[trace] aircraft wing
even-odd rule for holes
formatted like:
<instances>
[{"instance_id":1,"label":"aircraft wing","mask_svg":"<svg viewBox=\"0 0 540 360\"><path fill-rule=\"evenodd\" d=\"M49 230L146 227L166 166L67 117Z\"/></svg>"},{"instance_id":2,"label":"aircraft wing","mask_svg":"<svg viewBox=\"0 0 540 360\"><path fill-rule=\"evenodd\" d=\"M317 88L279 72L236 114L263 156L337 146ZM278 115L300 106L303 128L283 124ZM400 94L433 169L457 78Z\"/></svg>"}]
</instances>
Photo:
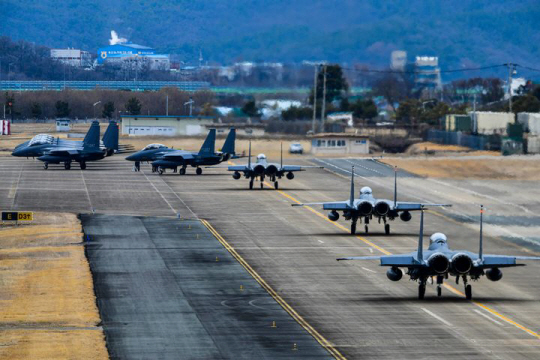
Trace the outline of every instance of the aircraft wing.
<instances>
[{"instance_id":1,"label":"aircraft wing","mask_svg":"<svg viewBox=\"0 0 540 360\"><path fill-rule=\"evenodd\" d=\"M498 268L506 267L525 266L525 264L518 264L515 260L540 260L540 257L528 256L515 256L493 255L484 255L482 261L479 266L483 268L489 268L500 267Z\"/></svg>"},{"instance_id":2,"label":"aircraft wing","mask_svg":"<svg viewBox=\"0 0 540 360\"><path fill-rule=\"evenodd\" d=\"M162 160L173 161L179 161L191 160L195 159L193 153L181 150L177 150L175 151L167 152L162 156Z\"/></svg>"},{"instance_id":3,"label":"aircraft wing","mask_svg":"<svg viewBox=\"0 0 540 360\"><path fill-rule=\"evenodd\" d=\"M380 260L382 266L410 267L417 267L423 265L417 261L411 254L406 254L404 255L396 255L374 256L348 257L344 258L338 258L337 261L348 260Z\"/></svg>"},{"instance_id":4,"label":"aircraft wing","mask_svg":"<svg viewBox=\"0 0 540 360\"><path fill-rule=\"evenodd\" d=\"M79 154L79 149L77 148L63 147L65 148L54 148L50 150L46 153L47 155L56 156L68 156L75 155Z\"/></svg>"},{"instance_id":5,"label":"aircraft wing","mask_svg":"<svg viewBox=\"0 0 540 360\"><path fill-rule=\"evenodd\" d=\"M321 166L305 166L289 165L285 165L280 168L280 171L284 172L288 172L303 171L307 168L324 168Z\"/></svg>"},{"instance_id":6,"label":"aircraft wing","mask_svg":"<svg viewBox=\"0 0 540 360\"><path fill-rule=\"evenodd\" d=\"M350 210L351 208L349 204L349 201L342 201L338 202L318 202L308 203L292 204L292 206L304 206L319 205L323 205L323 209L326 210Z\"/></svg>"},{"instance_id":7,"label":"aircraft wing","mask_svg":"<svg viewBox=\"0 0 540 360\"><path fill-rule=\"evenodd\" d=\"M244 165L235 165L233 166L228 166L228 171L235 171L242 172L246 172L251 170L248 166Z\"/></svg>"},{"instance_id":8,"label":"aircraft wing","mask_svg":"<svg viewBox=\"0 0 540 360\"><path fill-rule=\"evenodd\" d=\"M422 209L422 207L450 207L453 205L449 204L443 204L423 203L401 202L397 202L395 210L400 211L418 211Z\"/></svg>"}]
</instances>

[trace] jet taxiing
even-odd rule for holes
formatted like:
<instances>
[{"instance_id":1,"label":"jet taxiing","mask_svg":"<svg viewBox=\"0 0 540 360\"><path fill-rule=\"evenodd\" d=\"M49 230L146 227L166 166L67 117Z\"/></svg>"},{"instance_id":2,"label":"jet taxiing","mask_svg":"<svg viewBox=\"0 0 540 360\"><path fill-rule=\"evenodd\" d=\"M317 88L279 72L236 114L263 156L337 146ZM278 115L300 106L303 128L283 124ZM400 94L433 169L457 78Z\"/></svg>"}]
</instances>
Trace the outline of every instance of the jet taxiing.
<instances>
[{"instance_id":1,"label":"jet taxiing","mask_svg":"<svg viewBox=\"0 0 540 360\"><path fill-rule=\"evenodd\" d=\"M119 149L118 139L119 133L117 122L111 121L104 135L102 145L100 142L100 127L99 122L93 121L83 141L78 141L59 139L47 134L41 134L34 136L31 140L17 146L12 153L12 156L21 157L35 157L44 163L44 169L48 169L48 164L57 164L64 163L64 169L69 170L73 161L78 162L82 170L86 169L86 162L99 160L112 155Z\"/></svg>"},{"instance_id":2,"label":"jet taxiing","mask_svg":"<svg viewBox=\"0 0 540 360\"><path fill-rule=\"evenodd\" d=\"M384 199L373 198L372 189L366 186L361 188L359 197L355 199L354 182L354 165L351 172L350 200L334 202L318 202L312 203L292 204L292 206L319 205L323 205L323 210L331 210L327 217L332 221L338 221L339 215L338 211L342 211L343 215L346 220L351 220L351 234L355 234L357 221L363 219L365 226L365 233L368 233L370 220L374 217L378 218L379 223L383 221L386 235L390 234L390 225L386 221L392 221L398 217L403 221L407 222L411 220L412 216L410 212L421 210L423 206L452 206L448 204L425 204L397 201L397 168L394 173L394 197L393 201Z\"/></svg>"},{"instance_id":3,"label":"jet taxiing","mask_svg":"<svg viewBox=\"0 0 540 360\"><path fill-rule=\"evenodd\" d=\"M232 158L236 158L235 147L236 130L233 127L230 131L220 152L215 152L215 146L216 130L211 128L201 148L198 152L193 152L182 150L176 150L160 144L151 144L139 151L127 157L125 160L134 161L136 171L140 170L140 161L152 161L152 171L160 174L164 173L166 169L172 169L176 172L177 168L180 167L179 174L184 176L187 166L196 167L196 175L202 174L202 168L199 166L207 166L216 165Z\"/></svg>"},{"instance_id":4,"label":"jet taxiing","mask_svg":"<svg viewBox=\"0 0 540 360\"><path fill-rule=\"evenodd\" d=\"M250 179L249 188L253 189L254 182L258 177L260 180L260 187L262 190L265 177L268 177L274 184L274 188L278 190L278 180L285 176L290 180L294 179L294 172L299 171L304 171L305 168L323 168L319 166L307 166L283 165L283 150L281 146L281 160L280 164L272 163L268 163L267 160L266 155L262 154L258 154L256 163L251 163L251 141L249 144L248 165L236 165L228 167L228 171L234 171L232 177L236 180L240 179L242 172L246 179Z\"/></svg>"},{"instance_id":5,"label":"jet taxiing","mask_svg":"<svg viewBox=\"0 0 540 360\"><path fill-rule=\"evenodd\" d=\"M540 257L524 256L511 256L483 254L482 226L484 209L481 205L480 218L480 229L479 252L475 253L464 250L451 250L448 246L446 235L437 232L431 236L428 249L424 252L423 245L423 226L424 210L422 206L421 211L420 228L417 252L395 255L350 257L340 258L336 260L380 260L380 266L390 266L387 272L387 277L392 281L399 281L403 275L401 268L407 268L407 273L411 280L419 281L418 298L423 299L425 294L427 278L437 277L437 295L441 297L443 281L450 276L455 276L457 284L462 279L465 289L466 299L472 299L472 288L467 279L477 280L484 275L491 281L498 281L503 277L500 268L526 266L515 261L518 260L540 260Z\"/></svg>"}]
</instances>

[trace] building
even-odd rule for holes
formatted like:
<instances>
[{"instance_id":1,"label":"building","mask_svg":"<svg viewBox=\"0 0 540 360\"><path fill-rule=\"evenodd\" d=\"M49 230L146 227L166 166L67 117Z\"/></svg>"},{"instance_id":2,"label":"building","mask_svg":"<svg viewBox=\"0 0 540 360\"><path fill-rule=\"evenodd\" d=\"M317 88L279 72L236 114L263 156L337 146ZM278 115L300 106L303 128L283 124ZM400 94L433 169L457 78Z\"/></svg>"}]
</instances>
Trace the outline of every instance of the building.
<instances>
[{"instance_id":1,"label":"building","mask_svg":"<svg viewBox=\"0 0 540 360\"><path fill-rule=\"evenodd\" d=\"M56 122L56 131L59 132L66 132L71 130L71 123L70 119L57 119Z\"/></svg>"},{"instance_id":2,"label":"building","mask_svg":"<svg viewBox=\"0 0 540 360\"><path fill-rule=\"evenodd\" d=\"M311 154L322 154L326 155L337 154L369 154L369 138L367 137L354 134L340 133L321 133L308 136L312 139L312 143Z\"/></svg>"},{"instance_id":3,"label":"building","mask_svg":"<svg viewBox=\"0 0 540 360\"><path fill-rule=\"evenodd\" d=\"M173 116L151 115L121 115L121 127L123 135L150 136L167 136L190 135L197 135L204 134L207 128L214 124L214 118L206 116Z\"/></svg>"},{"instance_id":4,"label":"building","mask_svg":"<svg viewBox=\"0 0 540 360\"><path fill-rule=\"evenodd\" d=\"M514 113L496 112L469 112L469 117L471 115L473 132L480 134L487 135L497 134L502 135L506 135L507 129L507 125L510 123L514 123Z\"/></svg>"},{"instance_id":5,"label":"building","mask_svg":"<svg viewBox=\"0 0 540 360\"><path fill-rule=\"evenodd\" d=\"M50 55L52 59L56 60L68 65L76 67L92 67L92 58L89 52L84 51L77 49L71 49L50 49Z\"/></svg>"},{"instance_id":6,"label":"building","mask_svg":"<svg viewBox=\"0 0 540 360\"><path fill-rule=\"evenodd\" d=\"M109 63L123 64L128 62L132 64L135 63L136 66L141 67L147 62L151 70L170 70L170 59L169 55L161 54L156 53L155 49L137 44L127 42L107 46L98 49L98 54L97 63L101 65Z\"/></svg>"},{"instance_id":7,"label":"building","mask_svg":"<svg viewBox=\"0 0 540 360\"><path fill-rule=\"evenodd\" d=\"M351 127L354 125L353 116L353 112L332 112L327 114L326 118L326 122L327 124L336 123L341 123L345 124L349 127Z\"/></svg>"},{"instance_id":8,"label":"building","mask_svg":"<svg viewBox=\"0 0 540 360\"><path fill-rule=\"evenodd\" d=\"M430 90L442 88L442 83L441 78L440 69L438 65L438 57L418 56L415 62L415 86L420 89L426 89Z\"/></svg>"},{"instance_id":9,"label":"building","mask_svg":"<svg viewBox=\"0 0 540 360\"><path fill-rule=\"evenodd\" d=\"M218 135L226 135L231 128L235 128L237 135L249 136L253 137L264 136L265 134L266 125L259 123L255 124L243 123L217 123L206 126L207 130L211 128L215 128Z\"/></svg>"},{"instance_id":10,"label":"building","mask_svg":"<svg viewBox=\"0 0 540 360\"><path fill-rule=\"evenodd\" d=\"M0 135L10 135L11 133L10 121L8 120L0 120Z\"/></svg>"},{"instance_id":11,"label":"building","mask_svg":"<svg viewBox=\"0 0 540 360\"><path fill-rule=\"evenodd\" d=\"M407 52L405 51L400 50L396 50L391 52L391 59L390 68L395 71L404 71L407 64Z\"/></svg>"}]
</instances>

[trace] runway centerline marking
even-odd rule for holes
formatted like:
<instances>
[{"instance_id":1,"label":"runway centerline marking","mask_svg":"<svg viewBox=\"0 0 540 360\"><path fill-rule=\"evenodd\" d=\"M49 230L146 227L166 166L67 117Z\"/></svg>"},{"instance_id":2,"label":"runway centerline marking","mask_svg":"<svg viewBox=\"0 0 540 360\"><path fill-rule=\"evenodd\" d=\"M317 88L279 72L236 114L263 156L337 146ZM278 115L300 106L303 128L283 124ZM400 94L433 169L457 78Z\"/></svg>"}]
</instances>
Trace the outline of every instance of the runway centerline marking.
<instances>
[{"instance_id":1,"label":"runway centerline marking","mask_svg":"<svg viewBox=\"0 0 540 360\"><path fill-rule=\"evenodd\" d=\"M86 193L88 200L91 212L92 211L94 211L94 210L90 196L88 188L84 177L84 173L82 169L80 171L82 179Z\"/></svg>"},{"instance_id":2,"label":"runway centerline marking","mask_svg":"<svg viewBox=\"0 0 540 360\"><path fill-rule=\"evenodd\" d=\"M169 202L157 188L153 183L147 176L144 172L145 171L141 171L141 172L145 177L146 179L152 186L165 202L166 202L173 212L173 213L177 214L177 212L172 206Z\"/></svg>"},{"instance_id":3,"label":"runway centerline marking","mask_svg":"<svg viewBox=\"0 0 540 360\"><path fill-rule=\"evenodd\" d=\"M450 327L453 327L453 325L441 317L436 314L425 308L421 307L422 310L428 314L446 325Z\"/></svg>"},{"instance_id":4,"label":"runway centerline marking","mask_svg":"<svg viewBox=\"0 0 540 360\"><path fill-rule=\"evenodd\" d=\"M241 256L213 227L209 222L203 219L199 219L209 230L214 236L225 248L248 272L272 297L275 301L287 311L291 317L295 320L311 335L333 356L337 359L346 359L330 342L317 331L300 315L261 277Z\"/></svg>"},{"instance_id":5,"label":"runway centerline marking","mask_svg":"<svg viewBox=\"0 0 540 360\"><path fill-rule=\"evenodd\" d=\"M363 267L361 268L369 272L376 273L376 271L374 271L365 267Z\"/></svg>"},{"instance_id":6,"label":"runway centerline marking","mask_svg":"<svg viewBox=\"0 0 540 360\"><path fill-rule=\"evenodd\" d=\"M507 322L513 325L523 331L539 339L540 339L540 334L516 322L483 304L473 300L471 303ZM303 207L337 227L349 233L349 230L337 222L333 222L330 220L323 214L309 206L305 206ZM392 253L381 247L375 244L363 237L356 235L358 239L378 250L385 255L392 255ZM464 297L466 295L452 286L444 282L443 286L455 294ZM281 190L274 190L283 196L298 204L303 203ZM271 184L264 182L268 187L273 188ZM440 216L444 216L441 213Z\"/></svg>"},{"instance_id":7,"label":"runway centerline marking","mask_svg":"<svg viewBox=\"0 0 540 360\"><path fill-rule=\"evenodd\" d=\"M15 200L19 185L22 174L22 173L24 166L24 162L20 167L19 175L16 183L15 188L12 187L8 195L8 197L9 199L12 195L12 203L10 209L13 209L15 205Z\"/></svg>"}]
</instances>

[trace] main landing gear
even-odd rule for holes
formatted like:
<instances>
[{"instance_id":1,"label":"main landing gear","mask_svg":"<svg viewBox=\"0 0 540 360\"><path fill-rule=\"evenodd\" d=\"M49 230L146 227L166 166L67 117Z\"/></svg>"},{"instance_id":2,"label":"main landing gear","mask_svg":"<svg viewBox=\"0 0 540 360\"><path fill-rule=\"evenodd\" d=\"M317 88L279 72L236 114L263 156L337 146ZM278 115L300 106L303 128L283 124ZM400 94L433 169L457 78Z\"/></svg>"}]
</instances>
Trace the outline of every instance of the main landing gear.
<instances>
[{"instance_id":1,"label":"main landing gear","mask_svg":"<svg viewBox=\"0 0 540 360\"><path fill-rule=\"evenodd\" d=\"M254 179L250 179L249 187L251 191L252 190L254 185Z\"/></svg>"},{"instance_id":2,"label":"main landing gear","mask_svg":"<svg viewBox=\"0 0 540 360\"><path fill-rule=\"evenodd\" d=\"M158 168L158 170L157 171L159 175L161 175L166 171L162 168Z\"/></svg>"},{"instance_id":3,"label":"main landing gear","mask_svg":"<svg viewBox=\"0 0 540 360\"><path fill-rule=\"evenodd\" d=\"M443 280L444 280L443 276L439 275L438 277L437 275L437 296L440 297L442 296L442 288Z\"/></svg>"},{"instance_id":4,"label":"main landing gear","mask_svg":"<svg viewBox=\"0 0 540 360\"><path fill-rule=\"evenodd\" d=\"M48 164L49 166L48 162L44 162L43 167L46 171L48 168Z\"/></svg>"},{"instance_id":5,"label":"main landing gear","mask_svg":"<svg viewBox=\"0 0 540 360\"><path fill-rule=\"evenodd\" d=\"M356 232L357 218L354 218L353 216L351 223L351 233L353 236Z\"/></svg>"},{"instance_id":6,"label":"main landing gear","mask_svg":"<svg viewBox=\"0 0 540 360\"><path fill-rule=\"evenodd\" d=\"M369 230L368 223L369 225L369 217L366 216L364 219L365 227L365 234L368 234Z\"/></svg>"},{"instance_id":7,"label":"main landing gear","mask_svg":"<svg viewBox=\"0 0 540 360\"><path fill-rule=\"evenodd\" d=\"M198 167L197 166L196 173L197 175L201 175L202 173L202 169Z\"/></svg>"},{"instance_id":8,"label":"main landing gear","mask_svg":"<svg viewBox=\"0 0 540 360\"><path fill-rule=\"evenodd\" d=\"M185 175L186 173L186 169L187 168L184 167L180 168L179 173L179 175Z\"/></svg>"},{"instance_id":9,"label":"main landing gear","mask_svg":"<svg viewBox=\"0 0 540 360\"><path fill-rule=\"evenodd\" d=\"M278 182L279 181L275 181L274 183L274 187L277 191L279 187Z\"/></svg>"},{"instance_id":10,"label":"main landing gear","mask_svg":"<svg viewBox=\"0 0 540 360\"><path fill-rule=\"evenodd\" d=\"M64 161L64 166L65 170L70 170L71 166L71 162L70 161L66 161L65 163Z\"/></svg>"},{"instance_id":11,"label":"main landing gear","mask_svg":"<svg viewBox=\"0 0 540 360\"><path fill-rule=\"evenodd\" d=\"M86 168L86 163L83 161L81 161L80 164L80 168L81 170L85 170Z\"/></svg>"},{"instance_id":12,"label":"main landing gear","mask_svg":"<svg viewBox=\"0 0 540 360\"><path fill-rule=\"evenodd\" d=\"M420 282L418 290L418 297L420 300L424 299L425 295L426 287L426 279L424 278L419 280L421 281Z\"/></svg>"}]
</instances>

